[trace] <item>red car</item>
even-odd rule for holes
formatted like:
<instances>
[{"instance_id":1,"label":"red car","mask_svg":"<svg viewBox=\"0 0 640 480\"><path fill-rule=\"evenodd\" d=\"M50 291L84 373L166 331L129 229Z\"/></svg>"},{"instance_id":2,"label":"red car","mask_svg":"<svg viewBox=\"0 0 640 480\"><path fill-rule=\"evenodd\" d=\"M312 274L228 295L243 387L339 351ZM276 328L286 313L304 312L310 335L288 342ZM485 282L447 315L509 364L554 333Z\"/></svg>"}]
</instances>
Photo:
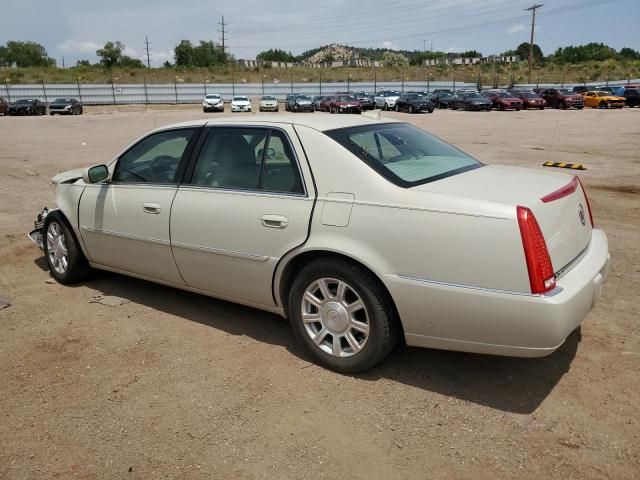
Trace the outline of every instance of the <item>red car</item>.
<instances>
[{"instance_id":1,"label":"red car","mask_svg":"<svg viewBox=\"0 0 640 480\"><path fill-rule=\"evenodd\" d=\"M351 95L337 95L332 98L329 105L329 109L330 113L353 113L360 114L362 110L362 106L355 96Z\"/></svg>"},{"instance_id":2,"label":"red car","mask_svg":"<svg viewBox=\"0 0 640 480\"><path fill-rule=\"evenodd\" d=\"M538 109L543 110L546 105L546 101L533 91L523 90L511 90L510 94L522 101L522 109Z\"/></svg>"},{"instance_id":3,"label":"red car","mask_svg":"<svg viewBox=\"0 0 640 480\"><path fill-rule=\"evenodd\" d=\"M319 110L322 112L330 112L330 104L334 97L332 96L324 96L324 98L320 101L319 106Z\"/></svg>"},{"instance_id":4,"label":"red car","mask_svg":"<svg viewBox=\"0 0 640 480\"><path fill-rule=\"evenodd\" d=\"M546 88L540 92L540 96L546 100L548 107L565 109L573 107L580 109L584 109L584 100L583 96L575 93L569 89L565 88Z\"/></svg>"},{"instance_id":5,"label":"red car","mask_svg":"<svg viewBox=\"0 0 640 480\"><path fill-rule=\"evenodd\" d=\"M5 115L9 114L8 113L9 104L8 103L4 98L0 97L0 114Z\"/></svg>"},{"instance_id":6,"label":"red car","mask_svg":"<svg viewBox=\"0 0 640 480\"><path fill-rule=\"evenodd\" d=\"M482 92L482 96L489 99L493 102L493 107L498 109L502 111L507 110L514 110L518 111L522 109L523 103L520 99L515 97L509 93L503 90L486 90Z\"/></svg>"}]
</instances>

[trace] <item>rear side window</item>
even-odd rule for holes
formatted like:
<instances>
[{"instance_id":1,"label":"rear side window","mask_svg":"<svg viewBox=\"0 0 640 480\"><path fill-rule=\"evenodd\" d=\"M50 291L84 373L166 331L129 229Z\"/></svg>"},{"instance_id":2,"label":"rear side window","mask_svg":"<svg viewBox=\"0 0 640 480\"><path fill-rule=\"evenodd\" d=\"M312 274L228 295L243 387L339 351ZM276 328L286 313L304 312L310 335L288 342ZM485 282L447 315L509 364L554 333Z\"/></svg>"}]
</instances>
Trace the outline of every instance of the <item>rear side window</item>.
<instances>
[{"instance_id":1,"label":"rear side window","mask_svg":"<svg viewBox=\"0 0 640 480\"><path fill-rule=\"evenodd\" d=\"M210 128L196 162L191 182L194 185L219 188L297 194L303 194L304 190L293 150L286 136L282 131L259 128Z\"/></svg>"},{"instance_id":2,"label":"rear side window","mask_svg":"<svg viewBox=\"0 0 640 480\"><path fill-rule=\"evenodd\" d=\"M370 125L332 130L324 132L384 177L395 184L406 188L434 181L477 168L482 167L481 163L449 144L421 130L405 123L392 123Z\"/></svg>"}]
</instances>

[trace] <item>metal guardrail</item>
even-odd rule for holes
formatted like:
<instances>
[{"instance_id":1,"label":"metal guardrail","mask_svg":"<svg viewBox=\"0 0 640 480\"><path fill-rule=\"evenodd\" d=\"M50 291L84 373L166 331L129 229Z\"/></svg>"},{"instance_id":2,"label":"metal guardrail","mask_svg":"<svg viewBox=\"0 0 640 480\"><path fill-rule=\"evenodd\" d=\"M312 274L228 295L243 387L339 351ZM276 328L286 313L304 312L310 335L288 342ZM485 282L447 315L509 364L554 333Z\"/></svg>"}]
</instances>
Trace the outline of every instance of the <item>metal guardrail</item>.
<instances>
[{"instance_id":1,"label":"metal guardrail","mask_svg":"<svg viewBox=\"0 0 640 480\"><path fill-rule=\"evenodd\" d=\"M206 94L220 94L226 102L236 95L254 97L262 95L273 95L283 101L288 93L298 93L311 95L328 94L344 91L362 91L371 92L383 90L412 91L425 91L437 88L474 88L476 84L456 82L377 82L340 82L338 83L294 83L262 84L258 83L222 84L188 84L184 83L170 84L44 84L18 85L0 85L0 95L12 102L20 99L35 98L48 103L56 98L67 97L77 98L86 105L127 104L187 104L200 103Z\"/></svg>"},{"instance_id":2,"label":"metal guardrail","mask_svg":"<svg viewBox=\"0 0 640 480\"><path fill-rule=\"evenodd\" d=\"M466 88L476 88L476 83L446 81L426 82L347 82L325 83L280 83L276 84L246 83L235 83L215 84L211 83L191 84L182 83L168 84L42 84L20 85L0 84L0 95L12 102L20 99L35 98L48 103L56 98L65 97L77 98L86 105L164 104L193 104L200 103L206 94L216 93L221 95L225 101L230 101L235 94L256 97L262 95L273 95L283 101L288 93L298 93L311 95L328 94L344 91L365 91L371 93L382 90L412 91L432 91L437 88L459 89ZM533 88L537 86L554 87L571 87L584 84L516 84L515 88ZM629 83L640 83L640 79L608 81L608 86L622 86Z\"/></svg>"}]
</instances>

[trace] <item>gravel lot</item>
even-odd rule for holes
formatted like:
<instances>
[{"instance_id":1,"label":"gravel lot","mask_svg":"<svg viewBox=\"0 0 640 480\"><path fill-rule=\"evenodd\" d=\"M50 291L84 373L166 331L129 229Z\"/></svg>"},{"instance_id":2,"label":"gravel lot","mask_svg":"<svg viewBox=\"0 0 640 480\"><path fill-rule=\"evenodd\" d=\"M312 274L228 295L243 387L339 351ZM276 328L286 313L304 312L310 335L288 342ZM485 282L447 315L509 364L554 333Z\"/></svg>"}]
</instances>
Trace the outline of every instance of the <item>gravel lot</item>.
<instances>
[{"instance_id":1,"label":"gravel lot","mask_svg":"<svg viewBox=\"0 0 640 480\"><path fill-rule=\"evenodd\" d=\"M589 170L579 173L589 193L596 223L609 235L612 265L602 299L583 325L581 342L574 334L557 353L532 361L400 347L382 366L357 377L339 375L310 364L298 348L286 320L267 313L113 274L100 274L92 281L69 288L51 281L41 253L25 236L40 208L55 203L50 178L59 171L110 160L124 146L153 127L204 116L196 105L147 109L143 107L91 108L81 117L0 118L0 295L8 296L12 305L0 311L0 479L131 478L224 478L432 478L640 478L640 131L640 109L485 113L437 111L432 115L386 114L406 119L440 136L486 162L539 168L547 160L584 163ZM96 295L117 295L131 302L113 307L91 302Z\"/></svg>"}]
</instances>

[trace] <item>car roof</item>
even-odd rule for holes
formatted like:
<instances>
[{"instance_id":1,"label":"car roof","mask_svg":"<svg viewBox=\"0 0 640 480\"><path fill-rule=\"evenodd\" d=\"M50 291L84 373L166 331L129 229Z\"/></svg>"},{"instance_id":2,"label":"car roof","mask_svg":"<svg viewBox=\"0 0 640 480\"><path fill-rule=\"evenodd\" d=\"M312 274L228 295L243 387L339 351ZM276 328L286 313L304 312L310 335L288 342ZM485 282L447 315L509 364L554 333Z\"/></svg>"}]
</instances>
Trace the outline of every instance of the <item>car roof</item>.
<instances>
[{"instance_id":1,"label":"car roof","mask_svg":"<svg viewBox=\"0 0 640 480\"><path fill-rule=\"evenodd\" d=\"M233 117L230 116L213 119L203 119L178 123L165 126L157 129L156 131L160 131L168 129L178 128L222 125L248 125L259 126L263 124L273 125L277 124L300 125L321 131L325 131L334 129L376 124L382 121L386 123L395 122L399 121L389 118L384 118L380 120L363 115L326 115L315 113L313 114L257 114L249 116Z\"/></svg>"}]
</instances>

